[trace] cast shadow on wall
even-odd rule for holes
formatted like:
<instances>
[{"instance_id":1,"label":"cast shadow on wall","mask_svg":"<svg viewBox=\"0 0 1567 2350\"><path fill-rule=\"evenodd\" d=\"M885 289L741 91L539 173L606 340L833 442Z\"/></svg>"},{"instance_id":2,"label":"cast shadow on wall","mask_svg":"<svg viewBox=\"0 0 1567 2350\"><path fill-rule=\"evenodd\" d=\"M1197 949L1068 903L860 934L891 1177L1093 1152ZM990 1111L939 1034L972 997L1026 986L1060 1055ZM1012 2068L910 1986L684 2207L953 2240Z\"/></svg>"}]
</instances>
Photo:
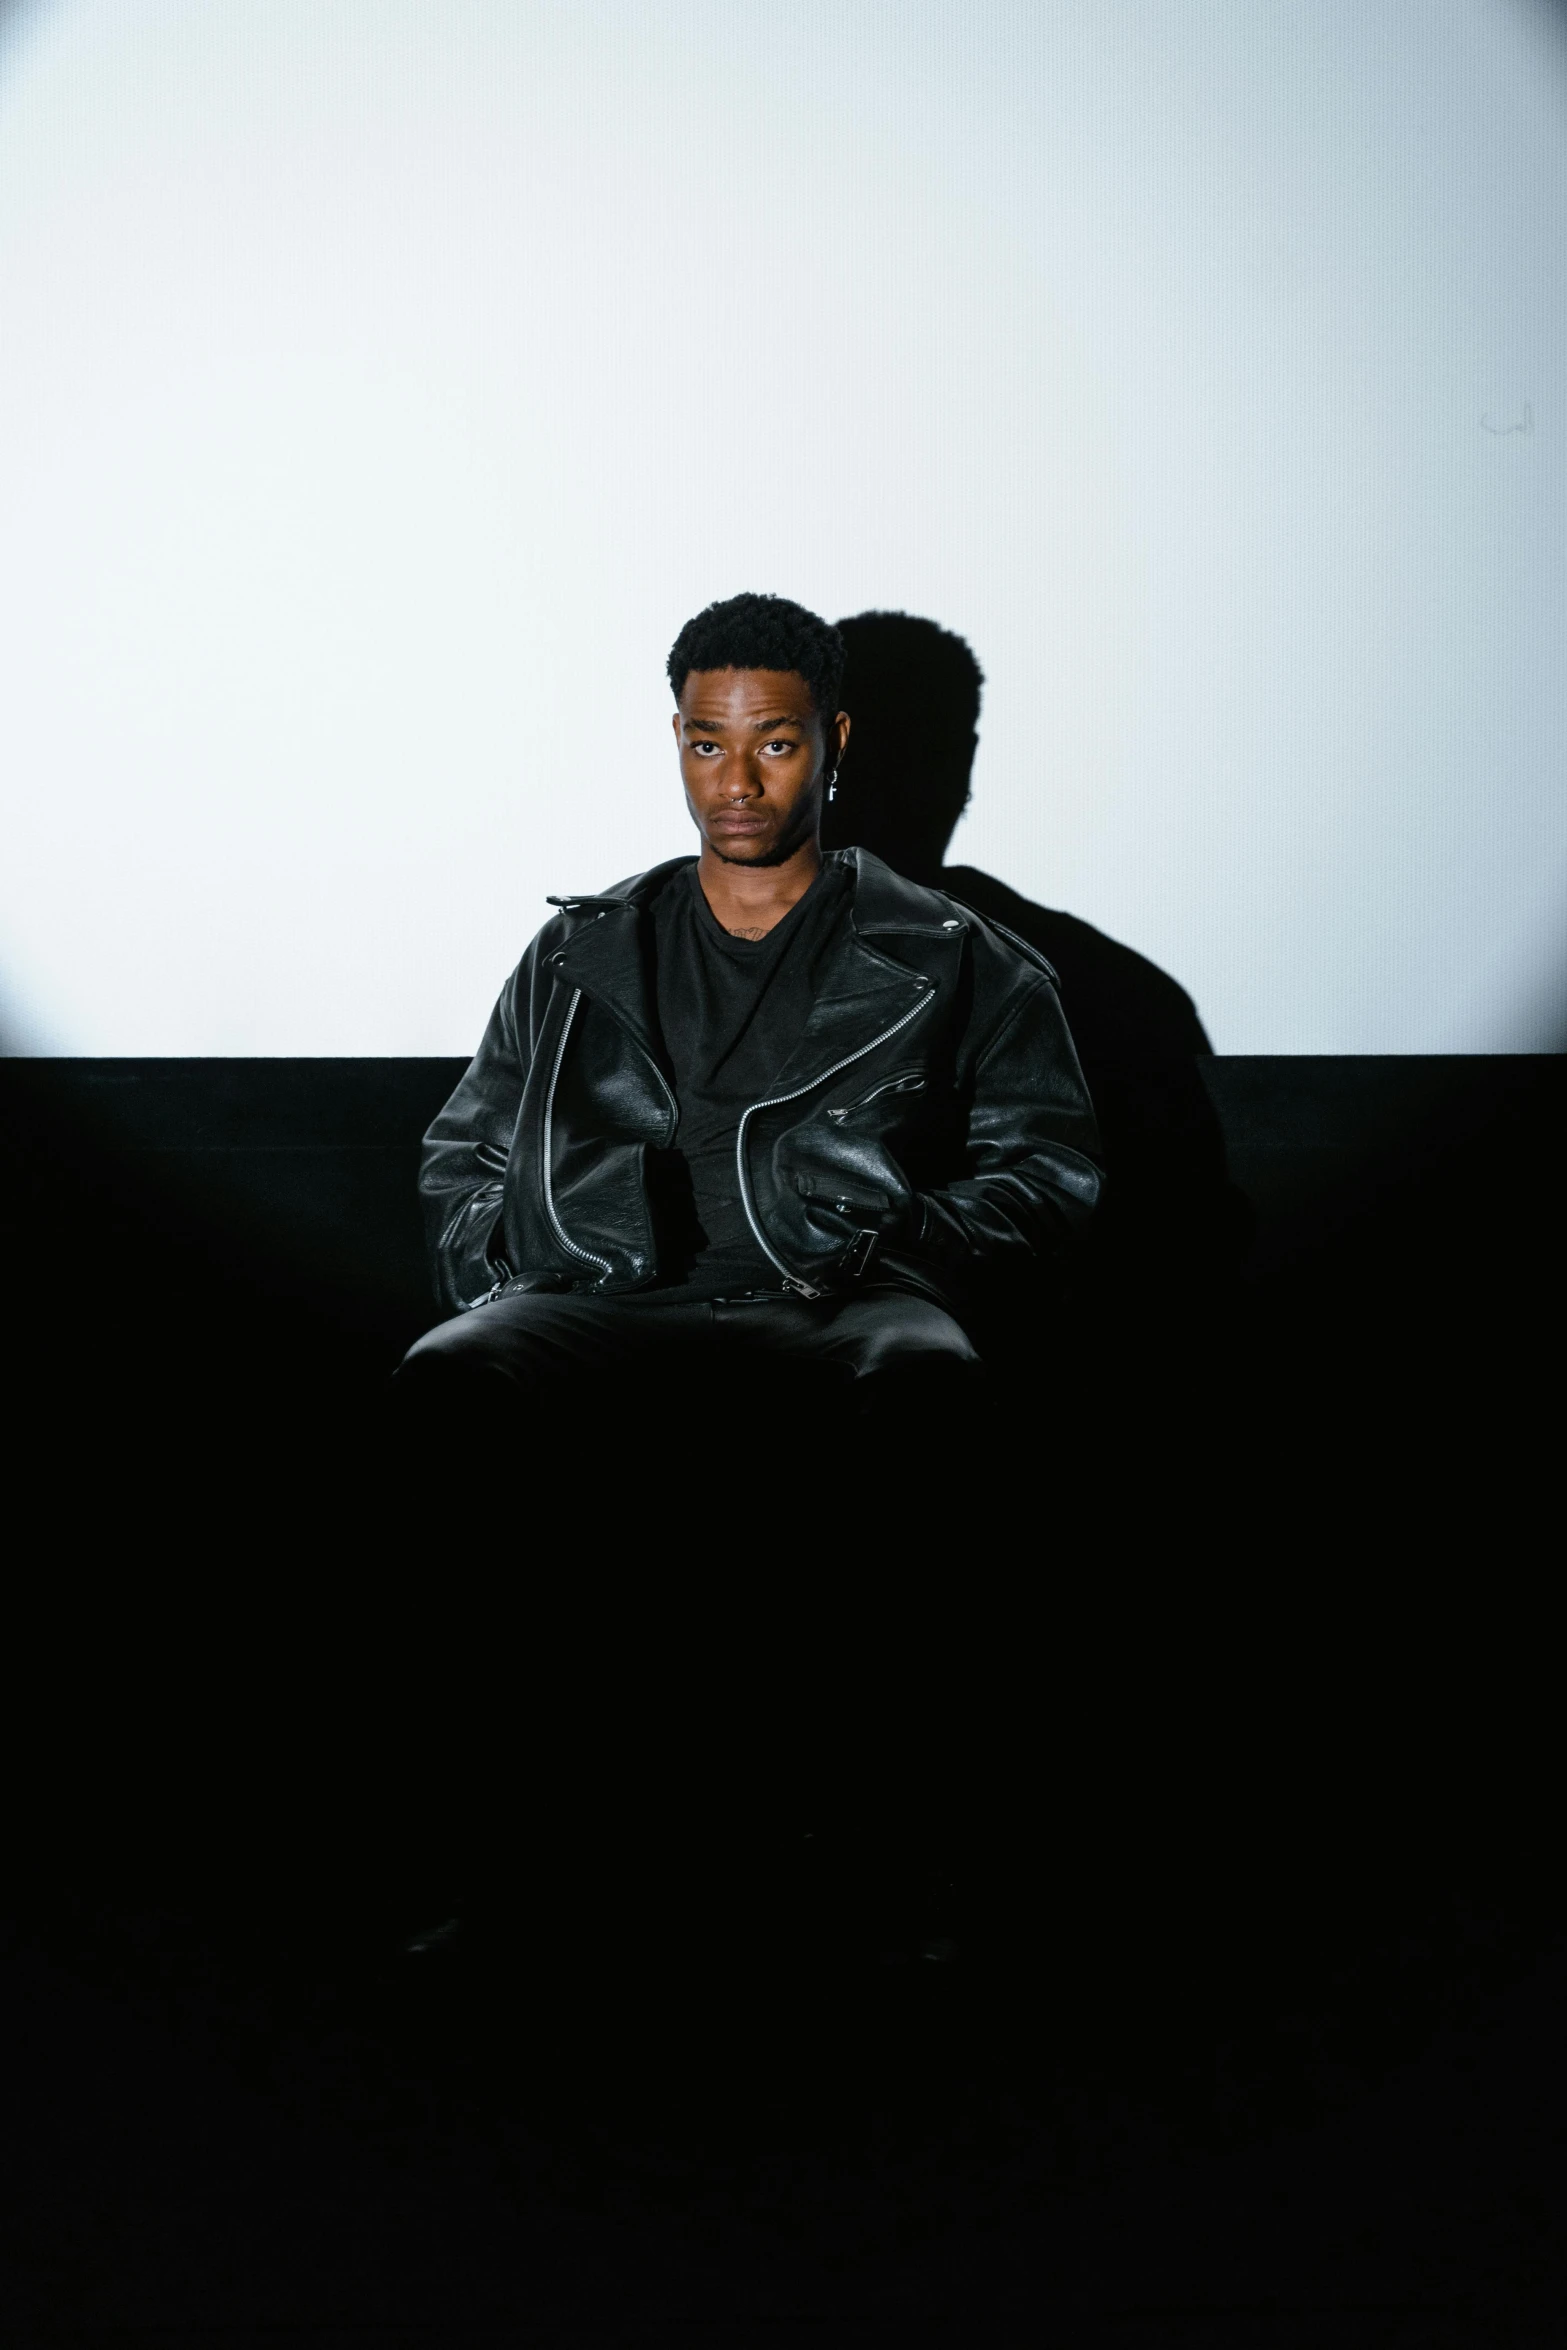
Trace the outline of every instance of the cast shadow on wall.
<instances>
[{"instance_id":1,"label":"cast shadow on wall","mask_svg":"<svg viewBox=\"0 0 1567 2350\"><path fill-rule=\"evenodd\" d=\"M1205 1283L1236 1266L1248 1238L1250 1212L1227 1178L1223 1132L1198 1066L1213 1050L1192 1000L1173 978L1145 957L1066 911L1035 904L989 873L944 862L952 834L969 800L984 674L966 641L931 620L896 612L866 612L838 622L849 653L842 696L853 725L835 796L825 812L824 846L864 846L911 879L937 885L1040 950L1058 974L1064 1007L1099 1119L1107 1174L1104 1202L1091 1230L1094 1278L1143 1297Z\"/></svg>"}]
</instances>

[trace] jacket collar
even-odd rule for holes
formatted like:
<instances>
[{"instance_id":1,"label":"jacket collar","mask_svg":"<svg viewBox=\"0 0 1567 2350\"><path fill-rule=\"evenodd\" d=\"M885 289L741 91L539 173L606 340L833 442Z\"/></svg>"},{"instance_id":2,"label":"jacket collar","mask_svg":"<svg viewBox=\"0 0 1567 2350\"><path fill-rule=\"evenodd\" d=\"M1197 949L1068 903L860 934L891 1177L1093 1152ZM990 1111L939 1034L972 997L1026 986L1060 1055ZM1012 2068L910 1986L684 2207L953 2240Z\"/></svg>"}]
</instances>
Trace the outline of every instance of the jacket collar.
<instances>
[{"instance_id":1,"label":"jacket collar","mask_svg":"<svg viewBox=\"0 0 1567 2350\"><path fill-rule=\"evenodd\" d=\"M857 847L828 853L828 861L851 866L854 876L850 918L858 931L884 930L946 932L952 921L952 901L944 893L905 879L868 850ZM696 864L695 857L673 858L617 883L601 894L551 899L569 916L586 916L589 922L600 912L627 906L642 910L675 874ZM581 936L588 923L573 925L573 938Z\"/></svg>"},{"instance_id":2,"label":"jacket collar","mask_svg":"<svg viewBox=\"0 0 1567 2350\"><path fill-rule=\"evenodd\" d=\"M962 934L952 927L952 902L938 892L908 881L867 851L857 848L831 854L853 867L849 935L829 965L803 1034L776 1081L781 1088L896 1020L929 982L876 950L878 936L909 935L952 949ZM651 927L644 912L661 887L696 859L687 857L667 861L596 896L563 900L568 936L550 958L561 979L605 1006L661 1067L666 1059L659 1046Z\"/></svg>"},{"instance_id":3,"label":"jacket collar","mask_svg":"<svg viewBox=\"0 0 1567 2350\"><path fill-rule=\"evenodd\" d=\"M661 1070L667 1065L659 1042L651 924L643 918L646 906L666 882L693 858L672 859L619 883L602 895L561 900L568 936L549 958L561 979L606 1007Z\"/></svg>"},{"instance_id":4,"label":"jacket collar","mask_svg":"<svg viewBox=\"0 0 1567 2350\"><path fill-rule=\"evenodd\" d=\"M941 892L905 879L868 850L859 847L836 853L855 866L856 879L852 908L853 927L862 934L880 932L919 933L949 940L955 911L952 901Z\"/></svg>"}]
</instances>

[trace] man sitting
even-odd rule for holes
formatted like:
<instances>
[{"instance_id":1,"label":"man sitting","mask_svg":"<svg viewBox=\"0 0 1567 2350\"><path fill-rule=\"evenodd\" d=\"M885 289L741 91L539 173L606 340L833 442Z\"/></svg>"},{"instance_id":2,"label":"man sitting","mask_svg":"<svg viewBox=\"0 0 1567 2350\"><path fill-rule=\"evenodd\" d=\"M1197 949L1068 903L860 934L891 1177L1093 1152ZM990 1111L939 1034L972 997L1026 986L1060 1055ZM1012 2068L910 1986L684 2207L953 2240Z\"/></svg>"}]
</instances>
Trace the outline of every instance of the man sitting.
<instances>
[{"instance_id":1,"label":"man sitting","mask_svg":"<svg viewBox=\"0 0 1567 2350\"><path fill-rule=\"evenodd\" d=\"M683 627L668 658L681 775L701 848L593 896L563 898L503 988L475 1059L426 1137L421 1182L440 1295L453 1314L409 1350L402 1383L482 1372L486 1389L555 1401L606 1375L640 1379L678 1354L836 1380L865 1407L916 1390L954 1392L979 1361L967 1321L984 1292L1057 1256L1099 1192L1095 1121L1048 962L939 889L907 881L860 847L823 855L819 826L851 725L838 703L845 654L837 629L784 598L746 594L711 606Z\"/></svg>"}]
</instances>

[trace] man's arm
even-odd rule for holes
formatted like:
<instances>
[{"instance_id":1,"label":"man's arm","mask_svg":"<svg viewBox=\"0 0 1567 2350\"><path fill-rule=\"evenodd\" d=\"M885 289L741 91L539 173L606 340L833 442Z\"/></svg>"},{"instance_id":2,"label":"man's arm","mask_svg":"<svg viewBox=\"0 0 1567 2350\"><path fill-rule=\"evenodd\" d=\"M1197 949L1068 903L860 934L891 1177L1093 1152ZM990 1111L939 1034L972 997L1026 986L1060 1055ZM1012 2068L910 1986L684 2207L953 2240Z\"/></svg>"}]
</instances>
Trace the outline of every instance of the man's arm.
<instances>
[{"instance_id":1,"label":"man's arm","mask_svg":"<svg viewBox=\"0 0 1567 2350\"><path fill-rule=\"evenodd\" d=\"M506 1170L531 1054L518 1035L516 1014L519 974L512 974L496 1003L474 1060L424 1138L419 1182L429 1250L440 1302L452 1313L473 1305L513 1271L501 1254L501 1224Z\"/></svg>"},{"instance_id":2,"label":"man's arm","mask_svg":"<svg viewBox=\"0 0 1567 2350\"><path fill-rule=\"evenodd\" d=\"M976 953L989 966L977 975L976 1000L1001 996L1001 1008L976 1053L968 1085L966 1173L943 1186L917 1192L909 1221L908 1254L934 1271L944 1290L958 1299L1060 1258L1097 1203L1102 1182L1096 1121L1055 985L1043 969L1014 956L992 936L976 941ZM894 1241L886 1253L903 1253Z\"/></svg>"}]
</instances>

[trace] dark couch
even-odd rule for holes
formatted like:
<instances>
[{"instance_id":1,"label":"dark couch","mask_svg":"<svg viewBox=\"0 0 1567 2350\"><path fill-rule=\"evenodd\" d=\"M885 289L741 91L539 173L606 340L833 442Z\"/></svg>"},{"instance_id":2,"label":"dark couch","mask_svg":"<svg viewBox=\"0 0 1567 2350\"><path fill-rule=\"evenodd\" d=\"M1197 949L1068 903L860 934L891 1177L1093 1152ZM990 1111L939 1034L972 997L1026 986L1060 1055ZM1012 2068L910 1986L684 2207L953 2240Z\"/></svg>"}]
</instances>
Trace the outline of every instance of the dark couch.
<instances>
[{"instance_id":1,"label":"dark couch","mask_svg":"<svg viewBox=\"0 0 1567 2350\"><path fill-rule=\"evenodd\" d=\"M226 1290L286 1301L352 1336L404 1343L433 1315L414 1189L420 1135L465 1066L460 1059L12 1059L0 1061L0 1118L13 1267L47 1299L82 1281L217 1282ZM1302 1274L1374 1290L1418 1265L1438 1287L1536 1279L1559 1264L1555 1164L1567 1127L1567 1057L1217 1057L1200 1065L1223 1130L1232 1181L1255 1215L1246 1278L1266 1288Z\"/></svg>"}]
</instances>

